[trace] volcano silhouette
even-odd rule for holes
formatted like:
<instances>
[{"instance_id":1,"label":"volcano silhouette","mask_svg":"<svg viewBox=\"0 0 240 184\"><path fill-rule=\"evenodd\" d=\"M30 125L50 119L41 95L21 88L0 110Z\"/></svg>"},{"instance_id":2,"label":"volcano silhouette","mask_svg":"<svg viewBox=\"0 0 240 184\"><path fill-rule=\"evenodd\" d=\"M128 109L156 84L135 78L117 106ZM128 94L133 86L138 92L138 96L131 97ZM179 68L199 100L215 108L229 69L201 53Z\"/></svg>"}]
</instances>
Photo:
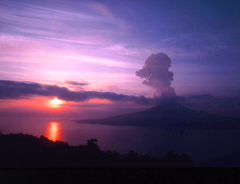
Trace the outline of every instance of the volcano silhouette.
<instances>
[{"instance_id":1,"label":"volcano silhouette","mask_svg":"<svg viewBox=\"0 0 240 184\"><path fill-rule=\"evenodd\" d=\"M111 117L104 119L96 119L78 120L74 120L78 123L100 124L103 125L126 126L154 127L156 128L179 129L220 129L224 130L229 129L240 129L240 119L234 118L225 117L217 115L213 115L202 111L196 111L189 109L178 103L174 101L167 101L163 102L156 106L147 110L136 113L120 115Z\"/></svg>"}]
</instances>

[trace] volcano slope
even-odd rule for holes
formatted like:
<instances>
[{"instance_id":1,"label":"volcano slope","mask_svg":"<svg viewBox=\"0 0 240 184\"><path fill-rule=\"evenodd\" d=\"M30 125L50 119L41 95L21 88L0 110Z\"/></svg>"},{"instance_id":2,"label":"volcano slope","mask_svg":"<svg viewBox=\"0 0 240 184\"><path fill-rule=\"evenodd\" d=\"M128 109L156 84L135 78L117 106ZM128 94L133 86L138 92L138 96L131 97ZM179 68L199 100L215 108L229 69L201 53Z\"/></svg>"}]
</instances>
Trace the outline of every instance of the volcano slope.
<instances>
[{"instance_id":1,"label":"volcano slope","mask_svg":"<svg viewBox=\"0 0 240 184\"><path fill-rule=\"evenodd\" d=\"M236 129L240 129L240 119L227 117L216 115L209 114L203 111L195 111L187 108L176 102L172 101L170 102L163 102L156 106L147 110L136 113L120 115L111 117L104 119L96 119L78 120L74 120L75 122L80 123L99 124L103 125L126 126L151 127L155 128L178 129L193 129L202 130L206 129L217 130Z\"/></svg>"}]
</instances>

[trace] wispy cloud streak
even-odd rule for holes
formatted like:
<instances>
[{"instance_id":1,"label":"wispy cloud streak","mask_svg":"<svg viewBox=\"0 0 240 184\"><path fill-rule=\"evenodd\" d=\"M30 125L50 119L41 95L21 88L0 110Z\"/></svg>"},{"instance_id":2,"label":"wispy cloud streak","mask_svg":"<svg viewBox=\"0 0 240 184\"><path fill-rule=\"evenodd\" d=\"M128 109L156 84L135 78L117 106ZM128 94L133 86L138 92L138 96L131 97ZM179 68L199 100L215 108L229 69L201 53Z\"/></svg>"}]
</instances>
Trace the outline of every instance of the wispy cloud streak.
<instances>
[{"instance_id":1,"label":"wispy cloud streak","mask_svg":"<svg viewBox=\"0 0 240 184\"><path fill-rule=\"evenodd\" d=\"M85 86L89 84L90 83L85 82L81 82L71 81L65 81L64 83L78 86Z\"/></svg>"}]
</instances>

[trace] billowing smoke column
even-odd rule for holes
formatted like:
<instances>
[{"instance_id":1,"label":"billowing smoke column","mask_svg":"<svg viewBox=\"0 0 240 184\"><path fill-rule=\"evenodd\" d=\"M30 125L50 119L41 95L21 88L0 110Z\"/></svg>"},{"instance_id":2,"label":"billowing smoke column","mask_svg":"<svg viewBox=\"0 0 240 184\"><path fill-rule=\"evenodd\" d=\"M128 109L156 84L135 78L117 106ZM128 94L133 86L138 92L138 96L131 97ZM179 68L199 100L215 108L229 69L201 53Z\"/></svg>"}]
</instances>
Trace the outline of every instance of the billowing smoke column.
<instances>
[{"instance_id":1,"label":"billowing smoke column","mask_svg":"<svg viewBox=\"0 0 240 184\"><path fill-rule=\"evenodd\" d=\"M169 97L176 96L175 91L173 87L170 87L171 83L172 80L173 82L173 72L169 71L169 67L171 66L171 61L169 57L165 54L163 53L159 53L157 54L153 54L149 56L148 57L144 62L143 68L138 71L135 72L136 75L140 77L145 79L142 83L146 85L150 86L156 89L155 95L159 97L159 96L164 97Z\"/></svg>"}]
</instances>

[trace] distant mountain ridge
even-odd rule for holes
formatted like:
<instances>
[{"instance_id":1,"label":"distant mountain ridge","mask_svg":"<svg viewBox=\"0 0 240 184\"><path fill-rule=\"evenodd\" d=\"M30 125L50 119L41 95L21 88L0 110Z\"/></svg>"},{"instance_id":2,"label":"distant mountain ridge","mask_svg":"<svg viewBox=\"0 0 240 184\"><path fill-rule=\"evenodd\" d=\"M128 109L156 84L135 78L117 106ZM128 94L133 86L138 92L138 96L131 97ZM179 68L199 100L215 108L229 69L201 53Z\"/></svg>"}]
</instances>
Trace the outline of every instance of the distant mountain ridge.
<instances>
[{"instance_id":1,"label":"distant mountain ridge","mask_svg":"<svg viewBox=\"0 0 240 184\"><path fill-rule=\"evenodd\" d=\"M195 111L188 108L174 101L164 101L158 105L147 110L136 113L127 114L115 116L104 119L96 119L78 120L74 120L75 122L80 123L99 124L103 125L126 126L154 127L160 128L175 129L223 129L221 130L230 129L240 129L240 119L234 118L224 117L222 116L209 114L203 111Z\"/></svg>"}]
</instances>

